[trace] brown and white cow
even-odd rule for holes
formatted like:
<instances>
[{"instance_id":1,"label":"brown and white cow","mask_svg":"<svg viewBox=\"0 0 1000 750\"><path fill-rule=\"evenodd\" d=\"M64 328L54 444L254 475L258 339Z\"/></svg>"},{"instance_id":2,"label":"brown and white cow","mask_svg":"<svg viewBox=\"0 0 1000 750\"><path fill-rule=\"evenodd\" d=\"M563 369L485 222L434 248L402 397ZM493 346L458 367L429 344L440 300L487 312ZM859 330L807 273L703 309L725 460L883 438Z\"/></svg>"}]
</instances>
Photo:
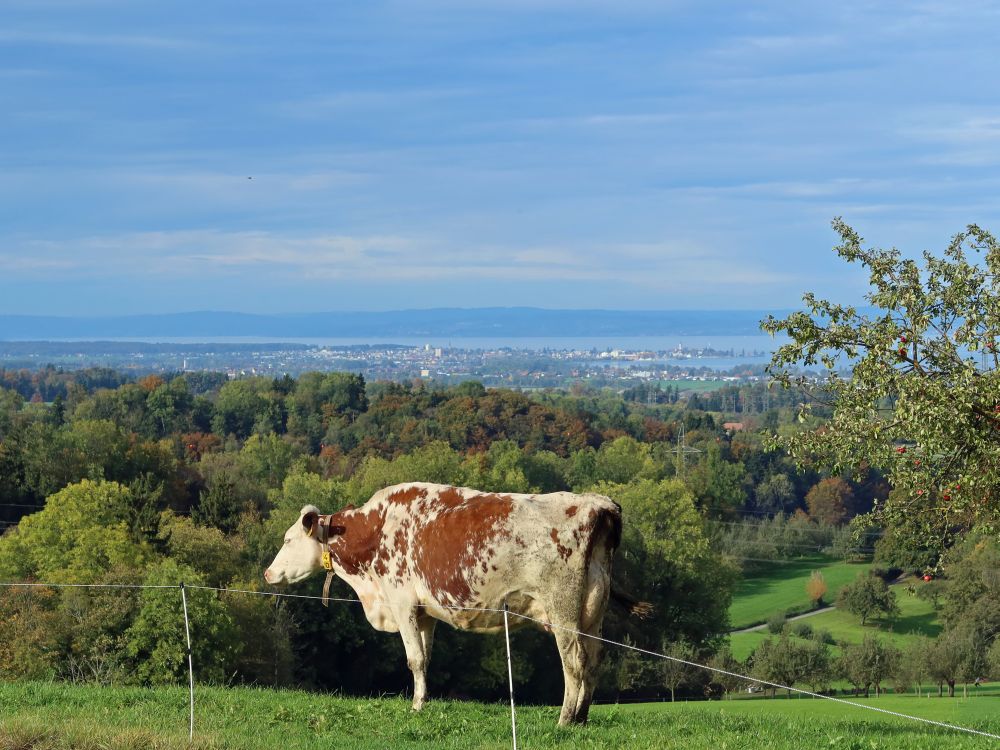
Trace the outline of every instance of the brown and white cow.
<instances>
[{"instance_id":1,"label":"brown and white cow","mask_svg":"<svg viewBox=\"0 0 1000 750\"><path fill-rule=\"evenodd\" d=\"M577 634L599 635L611 591L611 562L622 533L620 507L609 498L595 494L497 494L435 484L407 483L380 490L364 506L325 516L314 506L303 507L299 519L284 535L284 545L263 575L268 583L298 582L324 567L324 545L329 556L325 564L356 591L372 627L401 635L414 683L413 709L420 710L426 700L426 674L437 620L458 628L480 632L503 632L503 603L512 611L535 619L554 635L563 666L565 689L559 723L586 722L601 651L601 642ZM527 621L511 615L511 626Z\"/></svg>"}]
</instances>

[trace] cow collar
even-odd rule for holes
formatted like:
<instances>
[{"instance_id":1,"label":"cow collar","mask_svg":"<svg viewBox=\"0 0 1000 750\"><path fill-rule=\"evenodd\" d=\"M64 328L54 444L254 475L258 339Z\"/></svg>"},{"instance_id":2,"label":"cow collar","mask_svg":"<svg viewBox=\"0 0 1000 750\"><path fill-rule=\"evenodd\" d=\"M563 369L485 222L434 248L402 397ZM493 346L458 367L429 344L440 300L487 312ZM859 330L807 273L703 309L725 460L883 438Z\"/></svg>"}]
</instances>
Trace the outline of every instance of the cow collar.
<instances>
[{"instance_id":1,"label":"cow collar","mask_svg":"<svg viewBox=\"0 0 1000 750\"><path fill-rule=\"evenodd\" d=\"M322 605L329 607L329 591L334 576L330 544L330 537L344 533L344 527L332 524L332 515L320 516L308 533L309 537L315 535L322 548L321 563L327 573L322 592Z\"/></svg>"},{"instance_id":2,"label":"cow collar","mask_svg":"<svg viewBox=\"0 0 1000 750\"><path fill-rule=\"evenodd\" d=\"M320 515L308 532L308 536L315 535L318 541L323 545L328 545L331 536L342 534L344 531L344 527L332 523L333 515L331 514L326 516Z\"/></svg>"}]
</instances>

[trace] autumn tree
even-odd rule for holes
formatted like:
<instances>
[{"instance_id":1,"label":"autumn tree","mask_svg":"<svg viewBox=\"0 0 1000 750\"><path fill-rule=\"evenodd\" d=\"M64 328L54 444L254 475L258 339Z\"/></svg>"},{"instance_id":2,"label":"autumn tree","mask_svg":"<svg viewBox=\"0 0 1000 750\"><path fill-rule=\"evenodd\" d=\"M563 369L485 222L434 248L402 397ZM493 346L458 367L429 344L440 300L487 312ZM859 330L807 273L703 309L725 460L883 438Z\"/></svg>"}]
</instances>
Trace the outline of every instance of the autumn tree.
<instances>
[{"instance_id":1,"label":"autumn tree","mask_svg":"<svg viewBox=\"0 0 1000 750\"><path fill-rule=\"evenodd\" d=\"M833 415L824 427L785 435L780 441L798 461L818 460L836 473L871 466L883 472L897 492L875 508L875 518L884 526L905 527L940 550L949 544L954 531L979 527L995 530L1000 522L1000 285L1000 244L990 233L973 225L956 235L942 255L925 252L921 261L906 258L897 249L865 248L861 237L839 218L832 223L842 239L835 252L847 262L860 265L870 274L866 309L823 300L808 292L803 298L807 308L779 320L771 316L761 324L765 331L791 339L774 353L768 372L782 385L804 390L803 419L813 403L827 403ZM822 370L818 380L800 367Z\"/></svg>"},{"instance_id":2,"label":"autumn tree","mask_svg":"<svg viewBox=\"0 0 1000 750\"><path fill-rule=\"evenodd\" d=\"M821 571L815 570L811 575L805 586L807 595L815 607L821 607L823 604L823 598L826 594L828 589L827 585Z\"/></svg>"},{"instance_id":3,"label":"autumn tree","mask_svg":"<svg viewBox=\"0 0 1000 750\"><path fill-rule=\"evenodd\" d=\"M854 501L854 496L852 488L846 481L839 477L832 477L821 480L809 490L806 496L806 501L810 517L819 522L834 525L842 524L850 517Z\"/></svg>"}]
</instances>

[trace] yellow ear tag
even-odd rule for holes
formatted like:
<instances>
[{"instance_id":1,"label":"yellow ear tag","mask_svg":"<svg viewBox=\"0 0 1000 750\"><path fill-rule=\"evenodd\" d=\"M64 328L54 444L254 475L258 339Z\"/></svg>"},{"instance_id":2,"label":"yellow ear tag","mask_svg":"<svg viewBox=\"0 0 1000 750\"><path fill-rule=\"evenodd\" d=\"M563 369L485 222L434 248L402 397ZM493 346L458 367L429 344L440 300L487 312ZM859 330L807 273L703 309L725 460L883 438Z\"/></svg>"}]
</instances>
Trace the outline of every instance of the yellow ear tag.
<instances>
[{"instance_id":1,"label":"yellow ear tag","mask_svg":"<svg viewBox=\"0 0 1000 750\"><path fill-rule=\"evenodd\" d=\"M323 568L329 571L333 570L330 552L328 548L324 548L322 552L321 561Z\"/></svg>"}]
</instances>

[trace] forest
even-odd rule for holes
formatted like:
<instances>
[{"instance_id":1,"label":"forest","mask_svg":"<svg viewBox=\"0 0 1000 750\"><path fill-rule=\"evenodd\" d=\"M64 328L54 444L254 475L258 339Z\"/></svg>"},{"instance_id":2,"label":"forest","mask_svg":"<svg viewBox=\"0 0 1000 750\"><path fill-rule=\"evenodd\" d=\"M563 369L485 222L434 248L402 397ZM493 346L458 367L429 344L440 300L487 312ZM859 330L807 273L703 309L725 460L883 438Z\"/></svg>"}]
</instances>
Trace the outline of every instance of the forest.
<instances>
[{"instance_id":1,"label":"forest","mask_svg":"<svg viewBox=\"0 0 1000 750\"><path fill-rule=\"evenodd\" d=\"M850 523L889 494L881 475L831 476L797 466L767 436L817 428L825 417L818 407L804 424L797 417L800 393L744 384L686 399L670 391L637 394L582 388L524 393L467 382L448 388L424 383L367 382L359 374L310 372L297 377L228 379L223 373L188 373L137 378L108 370L0 370L0 581L193 585L264 592L261 574L302 505L314 504L326 512L366 501L376 490L403 481L432 481L506 492L598 491L622 505L626 528L614 575L622 587L656 606L653 620L626 620L612 609L604 634L649 649L683 648L696 658L725 658L729 606L738 580L770 561L823 552L846 559L874 556L886 568L921 570L938 562L936 552L910 546L904 537ZM322 607L315 601L196 589L190 591L196 673L200 682L312 687L365 695L405 691L410 680L398 638L373 632L356 605ZM187 674L182 622L175 589L0 589L0 679L45 678L113 684L170 684ZM502 640L439 629L429 678L432 694L493 699L507 680ZM561 693L561 674L551 636L527 629L516 634L515 677L524 685L520 700L546 702ZM664 695L664 676L612 651L603 668L600 697L622 698ZM288 593L317 595L319 579L282 589ZM713 689L705 676L684 688L700 694ZM333 595L355 598L344 585Z\"/></svg>"}]
</instances>

